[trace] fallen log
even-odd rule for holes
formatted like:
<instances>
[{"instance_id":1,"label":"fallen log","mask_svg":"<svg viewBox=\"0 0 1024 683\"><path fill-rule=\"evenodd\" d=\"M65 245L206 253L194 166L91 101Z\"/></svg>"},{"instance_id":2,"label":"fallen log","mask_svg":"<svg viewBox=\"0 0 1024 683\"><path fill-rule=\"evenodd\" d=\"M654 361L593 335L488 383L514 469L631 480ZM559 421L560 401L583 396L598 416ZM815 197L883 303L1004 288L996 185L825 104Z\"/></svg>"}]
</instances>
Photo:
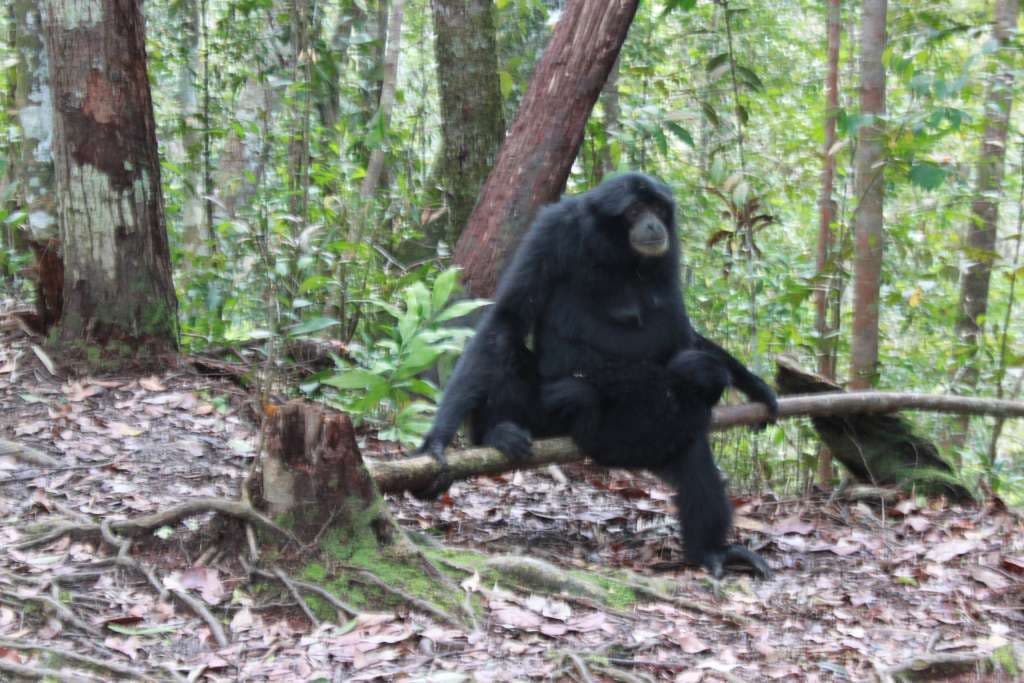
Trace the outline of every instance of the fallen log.
<instances>
[{"instance_id":1,"label":"fallen log","mask_svg":"<svg viewBox=\"0 0 1024 683\"><path fill-rule=\"evenodd\" d=\"M898 392L837 392L786 397L779 400L779 418L864 415L889 413L902 410L1024 418L1024 401L1018 401ZM584 459L569 438L556 438L534 442L533 456L524 462L514 462L492 448L472 448L448 453L449 468L456 481L480 475L495 475L514 470L580 461ZM384 461L365 459L378 488L383 492L397 492L422 488L428 485L439 472L439 466L430 455L419 455L400 460ZM760 404L748 404L716 407L713 412L712 431L722 431L745 425L758 425L768 418L767 408Z\"/></svg>"},{"instance_id":2,"label":"fallen log","mask_svg":"<svg viewBox=\"0 0 1024 683\"><path fill-rule=\"evenodd\" d=\"M964 502L972 500L972 494L957 477L957 472L951 461L942 455L937 444L909 420L898 414L859 413L852 415L816 415L811 418L812 425L821 441L854 479L876 487L898 487L915 490L928 496L945 496L953 501ZM793 359L783 356L777 359L776 387L781 395L821 395L843 392L843 388L830 379L804 369ZM956 397L937 396L931 398L944 399Z\"/></svg>"}]
</instances>

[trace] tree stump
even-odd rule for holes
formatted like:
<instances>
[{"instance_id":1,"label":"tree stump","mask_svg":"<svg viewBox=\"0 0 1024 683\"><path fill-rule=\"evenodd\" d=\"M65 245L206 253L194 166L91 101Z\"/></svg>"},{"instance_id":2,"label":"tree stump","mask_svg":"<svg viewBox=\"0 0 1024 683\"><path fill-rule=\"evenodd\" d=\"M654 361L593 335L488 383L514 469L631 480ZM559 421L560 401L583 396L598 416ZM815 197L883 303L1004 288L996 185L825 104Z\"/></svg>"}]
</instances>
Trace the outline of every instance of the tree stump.
<instances>
[{"instance_id":1,"label":"tree stump","mask_svg":"<svg viewBox=\"0 0 1024 683\"><path fill-rule=\"evenodd\" d=\"M356 442L353 424L347 415L327 411L318 405L296 400L279 407L270 407L263 428L263 446L256 476L251 477L249 493L255 507L289 528L301 543L315 543L327 528L345 529L352 536L369 530L380 546L392 545L401 535L364 464Z\"/></svg>"},{"instance_id":2,"label":"tree stump","mask_svg":"<svg viewBox=\"0 0 1024 683\"><path fill-rule=\"evenodd\" d=\"M347 416L299 399L269 410L262 431L263 445L256 470L250 478L246 490L252 505L289 531L298 542L280 546L280 536L263 533L259 538L265 559L286 565L287 572L305 582L312 582L356 608L402 605L451 623L464 624L472 621L472 613L460 600L462 593L449 577L442 573L397 525L361 457L351 420ZM333 607L314 595L305 595L305 608L330 614ZM268 571L257 568L256 576L268 576Z\"/></svg>"}]
</instances>

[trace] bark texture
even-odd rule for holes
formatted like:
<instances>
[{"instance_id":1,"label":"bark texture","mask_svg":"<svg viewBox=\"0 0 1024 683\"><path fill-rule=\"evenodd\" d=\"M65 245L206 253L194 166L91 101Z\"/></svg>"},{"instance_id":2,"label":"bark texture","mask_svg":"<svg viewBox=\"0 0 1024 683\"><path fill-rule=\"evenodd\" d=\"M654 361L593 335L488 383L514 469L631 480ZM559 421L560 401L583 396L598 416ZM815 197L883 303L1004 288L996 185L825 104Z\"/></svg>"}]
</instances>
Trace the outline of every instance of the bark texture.
<instances>
[{"instance_id":1,"label":"bark texture","mask_svg":"<svg viewBox=\"0 0 1024 683\"><path fill-rule=\"evenodd\" d=\"M855 215L854 303L851 348L850 389L864 389L871 387L877 379L879 352L879 303L884 235L884 137L881 117L885 112L885 69L882 59L886 44L887 0L864 0L862 8L860 48L860 112L862 117L872 117L869 122L860 126L855 163L857 205Z\"/></svg>"},{"instance_id":2,"label":"bark texture","mask_svg":"<svg viewBox=\"0 0 1024 683\"><path fill-rule=\"evenodd\" d=\"M961 281L960 308L956 329L959 342L964 345L966 358L959 379L962 386L969 390L977 386L978 370L974 357L983 327L983 320L987 311L993 260L997 258L996 246L999 217L999 201L1002 194L1006 149L1013 95L1014 73L1010 64L1003 64L997 71L986 96L986 123L976 173L975 196L971 208L971 216L966 229L965 248L968 264ZM995 37L1003 50L1016 32L1019 12L1019 0L998 0L995 9ZM961 422L960 432L953 440L962 445L966 431L966 422Z\"/></svg>"},{"instance_id":3,"label":"bark texture","mask_svg":"<svg viewBox=\"0 0 1024 683\"><path fill-rule=\"evenodd\" d=\"M488 296L492 294L506 257L516 245L540 206L557 200L563 189L583 138L586 122L616 60L637 8L638 0L608 0L604 2L569 0L532 79L478 202L456 247L455 262L464 267L464 282L472 296Z\"/></svg>"},{"instance_id":4,"label":"bark texture","mask_svg":"<svg viewBox=\"0 0 1024 683\"><path fill-rule=\"evenodd\" d=\"M53 92L54 148L60 227L65 259L64 313L60 336L63 343L84 340L103 344L115 340L136 348L145 345L149 351L176 347L176 301L172 281L160 181L160 167L146 63L143 20L140 0L100 0L84 3L74 0L47 0L43 3Z\"/></svg>"},{"instance_id":5,"label":"bark texture","mask_svg":"<svg viewBox=\"0 0 1024 683\"><path fill-rule=\"evenodd\" d=\"M493 0L433 0L432 4L435 32L435 46L441 107L443 143L441 168L448 211L448 243L456 243L476 203L479 191L492 166L504 136L504 121L498 69Z\"/></svg>"}]
</instances>

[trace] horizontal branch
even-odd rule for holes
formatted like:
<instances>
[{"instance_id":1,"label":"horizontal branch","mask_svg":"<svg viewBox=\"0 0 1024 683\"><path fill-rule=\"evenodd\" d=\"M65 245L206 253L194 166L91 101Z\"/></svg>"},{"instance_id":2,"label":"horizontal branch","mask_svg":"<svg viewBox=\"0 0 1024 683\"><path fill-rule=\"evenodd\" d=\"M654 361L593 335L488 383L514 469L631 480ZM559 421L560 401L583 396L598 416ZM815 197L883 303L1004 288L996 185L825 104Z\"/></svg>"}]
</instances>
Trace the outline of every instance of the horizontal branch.
<instances>
[{"instance_id":1,"label":"horizontal branch","mask_svg":"<svg viewBox=\"0 0 1024 683\"><path fill-rule=\"evenodd\" d=\"M1008 418L1024 418L1024 402L959 396L880 392L838 392L785 397L779 400L779 418L875 414L906 410L978 415L982 414ZM472 448L448 453L450 473L457 480L483 475L496 475L509 471L578 461L584 459L569 438L557 438L533 442L533 456L523 462L514 462L492 448ZM430 455L420 455L401 460L379 461L367 459L367 463L379 489L385 493L425 488L439 472L439 466ZM716 407L713 412L712 430L722 431L738 426L759 424L768 418L767 410L763 404L749 403L741 405Z\"/></svg>"}]
</instances>

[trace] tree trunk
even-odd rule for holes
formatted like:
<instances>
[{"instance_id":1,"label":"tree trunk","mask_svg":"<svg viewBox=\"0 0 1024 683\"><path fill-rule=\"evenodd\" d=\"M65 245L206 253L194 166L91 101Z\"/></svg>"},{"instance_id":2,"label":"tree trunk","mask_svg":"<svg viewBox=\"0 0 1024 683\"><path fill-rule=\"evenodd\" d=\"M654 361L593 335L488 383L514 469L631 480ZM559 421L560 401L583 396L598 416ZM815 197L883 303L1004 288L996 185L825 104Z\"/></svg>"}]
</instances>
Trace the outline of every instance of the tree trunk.
<instances>
[{"instance_id":1,"label":"tree trunk","mask_svg":"<svg viewBox=\"0 0 1024 683\"><path fill-rule=\"evenodd\" d=\"M497 58L493 0L432 0L435 35L435 43L442 121L443 145L441 167L448 209L448 239L451 246L456 243L475 205L480 189L492 166L503 139L505 130Z\"/></svg>"},{"instance_id":2,"label":"tree trunk","mask_svg":"<svg viewBox=\"0 0 1024 683\"><path fill-rule=\"evenodd\" d=\"M291 0L291 58L293 91L297 106L293 111L289 121L292 131L289 142L288 161L289 211L298 221L292 224L293 239L297 239L306 226L308 218L310 151L310 121L312 105L312 90L313 86L311 69L312 57L310 50L314 35L319 30L314 26L313 9L310 0Z\"/></svg>"},{"instance_id":3,"label":"tree trunk","mask_svg":"<svg viewBox=\"0 0 1024 683\"><path fill-rule=\"evenodd\" d=\"M75 0L46 0L44 8L53 97L54 147L60 226L65 262L64 312L59 339L66 345L88 341L104 345L114 341L132 348L156 352L176 348L177 310L172 279L160 181L160 169L146 60L141 0L101 0L83 5Z\"/></svg>"},{"instance_id":4,"label":"tree trunk","mask_svg":"<svg viewBox=\"0 0 1024 683\"><path fill-rule=\"evenodd\" d=\"M338 136L335 129L341 119L341 102L340 79L345 70L349 60L349 54L352 44L353 31L366 21L366 13L355 0L345 0L339 11L330 42L331 62L324 70L323 82L317 100L317 106L321 124L325 131L325 148Z\"/></svg>"},{"instance_id":5,"label":"tree trunk","mask_svg":"<svg viewBox=\"0 0 1024 683\"><path fill-rule=\"evenodd\" d=\"M835 166L834 147L836 143L836 115L839 106L838 95L838 67L841 29L840 0L828 0L827 41L826 110L824 129L823 169L821 178L820 215L819 233L817 249L817 285L815 293L816 318L815 325L818 338L818 373L829 380L835 380L835 361L836 321L828 320L832 302L837 295L835 277L836 264L828 263L833 256L834 239L831 226L835 219L836 203L832 197ZM831 455L827 447L822 447L819 452L818 473L818 483L824 487L830 486L832 478Z\"/></svg>"},{"instance_id":6,"label":"tree trunk","mask_svg":"<svg viewBox=\"0 0 1024 683\"><path fill-rule=\"evenodd\" d=\"M400 604L462 626L474 617L462 601L463 592L418 549L396 523L365 465L357 445L351 420L346 416L300 400L271 409L264 424L259 465L243 489L255 508L262 511L286 528L300 546L289 543L282 547L279 536L261 533L261 541L275 549L273 555L307 563L299 574L312 573L324 588L343 600L363 597L361 606Z\"/></svg>"},{"instance_id":7,"label":"tree trunk","mask_svg":"<svg viewBox=\"0 0 1024 683\"><path fill-rule=\"evenodd\" d=\"M377 116L382 120L381 123L386 131L395 101L399 57L404 5L404 0L392 0L387 32L387 46L384 58L380 100ZM372 151L360 193L362 200L369 200L377 189L383 170L385 155L385 142L381 141L378 147ZM353 235L353 239L359 236Z\"/></svg>"},{"instance_id":8,"label":"tree trunk","mask_svg":"<svg viewBox=\"0 0 1024 683\"><path fill-rule=\"evenodd\" d=\"M203 142L200 126L206 127L201 120L195 81L200 67L200 13L198 0L185 0L180 6L182 24L180 49L182 53L178 73L178 101L181 124L181 142L184 154L185 186L184 190L185 198L182 210L182 239L187 248L198 254L206 254L210 236L207 230L205 199L207 192L204 181L202 152Z\"/></svg>"},{"instance_id":9,"label":"tree trunk","mask_svg":"<svg viewBox=\"0 0 1024 683\"><path fill-rule=\"evenodd\" d=\"M956 323L956 334L964 349L964 360L959 378L959 387L969 393L978 385L978 370L975 356L987 309L993 261L998 257L996 247L1000 200L1004 173L1006 148L1013 96L1014 74L1011 64L1003 64L997 71L987 93L985 111L987 119L977 165L975 194L966 231L965 250L969 264L962 278L958 319ZM1000 0L996 3L994 35L1003 51L1016 32L1020 0ZM961 418L951 442L961 448L966 441L967 419Z\"/></svg>"},{"instance_id":10,"label":"tree trunk","mask_svg":"<svg viewBox=\"0 0 1024 683\"><path fill-rule=\"evenodd\" d=\"M39 243L44 243L57 236L56 203L54 193L54 170L51 148L53 129L53 114L48 64L43 37L41 8L35 0L16 0L14 7L16 27L15 41L18 59L15 101L21 132L21 147L17 167L17 188L19 205L28 214L27 224L33 240Z\"/></svg>"},{"instance_id":11,"label":"tree trunk","mask_svg":"<svg viewBox=\"0 0 1024 683\"><path fill-rule=\"evenodd\" d=\"M884 237L883 207L884 203L884 139L882 123L879 119L885 112L885 69L882 58L886 45L886 26L887 0L864 0L861 23L860 114L868 119L860 126L855 163L857 206L855 212L855 234L854 303L851 348L850 389L867 389L877 381L879 351L879 299Z\"/></svg>"},{"instance_id":12,"label":"tree trunk","mask_svg":"<svg viewBox=\"0 0 1024 683\"><path fill-rule=\"evenodd\" d=\"M556 201L563 189L583 138L586 122L624 42L638 5L638 0L611 0L604 2L569 0L552 38L537 67L508 135L455 251L455 262L465 268L464 281L472 296L492 295L506 256L515 246L540 206Z\"/></svg>"}]
</instances>

